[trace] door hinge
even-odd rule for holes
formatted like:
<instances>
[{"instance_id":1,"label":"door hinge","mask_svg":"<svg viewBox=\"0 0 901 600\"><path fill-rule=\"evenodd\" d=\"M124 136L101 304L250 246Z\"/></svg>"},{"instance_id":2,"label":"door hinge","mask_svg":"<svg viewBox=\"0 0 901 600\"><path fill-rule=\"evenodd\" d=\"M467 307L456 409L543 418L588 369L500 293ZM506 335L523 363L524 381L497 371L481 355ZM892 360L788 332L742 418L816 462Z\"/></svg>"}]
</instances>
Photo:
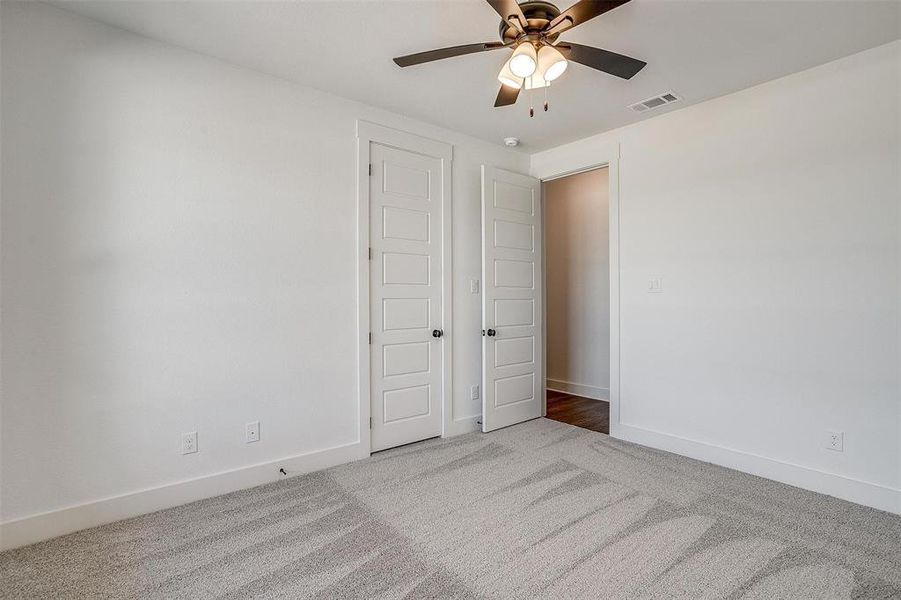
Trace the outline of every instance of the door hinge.
<instances>
[{"instance_id":1,"label":"door hinge","mask_svg":"<svg viewBox=\"0 0 901 600\"><path fill-rule=\"evenodd\" d=\"M369 420L369 429L372 429L372 417L370 417Z\"/></svg>"},{"instance_id":2,"label":"door hinge","mask_svg":"<svg viewBox=\"0 0 901 600\"><path fill-rule=\"evenodd\" d=\"M370 246L368 256L369 260L372 260L373 255L372 250L372 249Z\"/></svg>"},{"instance_id":3,"label":"door hinge","mask_svg":"<svg viewBox=\"0 0 901 600\"><path fill-rule=\"evenodd\" d=\"M368 172L369 176L372 176L373 172L372 165L371 162L368 166Z\"/></svg>"},{"instance_id":4,"label":"door hinge","mask_svg":"<svg viewBox=\"0 0 901 600\"><path fill-rule=\"evenodd\" d=\"M370 331L369 333L368 340L370 345L372 342L372 335Z\"/></svg>"}]
</instances>

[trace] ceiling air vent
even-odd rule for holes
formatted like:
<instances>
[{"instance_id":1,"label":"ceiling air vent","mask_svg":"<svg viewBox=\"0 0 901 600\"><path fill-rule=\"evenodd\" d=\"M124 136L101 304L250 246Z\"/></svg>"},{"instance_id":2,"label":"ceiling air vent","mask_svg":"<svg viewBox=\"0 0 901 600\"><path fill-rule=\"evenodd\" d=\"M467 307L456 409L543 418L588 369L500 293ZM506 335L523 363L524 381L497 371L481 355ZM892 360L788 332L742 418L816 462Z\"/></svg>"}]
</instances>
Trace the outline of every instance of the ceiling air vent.
<instances>
[{"instance_id":1,"label":"ceiling air vent","mask_svg":"<svg viewBox=\"0 0 901 600\"><path fill-rule=\"evenodd\" d=\"M641 101L628 106L629 108L635 112L643 112L677 102L682 98L672 91L669 91L662 94Z\"/></svg>"}]
</instances>

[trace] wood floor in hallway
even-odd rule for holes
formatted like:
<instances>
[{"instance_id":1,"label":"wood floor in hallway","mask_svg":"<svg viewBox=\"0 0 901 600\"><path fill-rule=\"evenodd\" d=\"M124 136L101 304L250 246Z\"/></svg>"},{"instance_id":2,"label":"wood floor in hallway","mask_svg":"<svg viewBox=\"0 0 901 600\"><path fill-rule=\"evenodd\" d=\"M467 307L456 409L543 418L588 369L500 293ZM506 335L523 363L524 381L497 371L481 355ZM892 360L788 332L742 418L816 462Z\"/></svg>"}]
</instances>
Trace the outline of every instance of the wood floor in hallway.
<instances>
[{"instance_id":1,"label":"wood floor in hallway","mask_svg":"<svg viewBox=\"0 0 901 600\"><path fill-rule=\"evenodd\" d=\"M581 397L557 391L547 390L547 418L609 435L609 402Z\"/></svg>"}]
</instances>

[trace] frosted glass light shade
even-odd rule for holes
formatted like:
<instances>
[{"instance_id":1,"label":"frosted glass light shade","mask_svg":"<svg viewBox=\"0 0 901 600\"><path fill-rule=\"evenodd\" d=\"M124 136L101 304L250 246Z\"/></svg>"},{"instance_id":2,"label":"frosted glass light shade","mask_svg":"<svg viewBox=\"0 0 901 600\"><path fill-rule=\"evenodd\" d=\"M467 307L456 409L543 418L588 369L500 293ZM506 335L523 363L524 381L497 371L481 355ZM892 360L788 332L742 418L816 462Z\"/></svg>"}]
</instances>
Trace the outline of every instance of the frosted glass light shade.
<instances>
[{"instance_id":1,"label":"frosted glass light shade","mask_svg":"<svg viewBox=\"0 0 901 600\"><path fill-rule=\"evenodd\" d=\"M544 80L550 82L561 76L569 64L562 54L554 46L545 45L538 51L537 58L537 72L540 73Z\"/></svg>"},{"instance_id":2,"label":"frosted glass light shade","mask_svg":"<svg viewBox=\"0 0 901 600\"><path fill-rule=\"evenodd\" d=\"M509 62L511 72L518 77L523 78L529 77L535 72L537 65L537 54L534 46L528 42L522 42L515 50Z\"/></svg>"},{"instance_id":3,"label":"frosted glass light shade","mask_svg":"<svg viewBox=\"0 0 901 600\"><path fill-rule=\"evenodd\" d=\"M515 89L521 89L523 83L523 79L514 75L510 68L510 61L507 61L503 66L498 76L498 81L503 85Z\"/></svg>"}]
</instances>

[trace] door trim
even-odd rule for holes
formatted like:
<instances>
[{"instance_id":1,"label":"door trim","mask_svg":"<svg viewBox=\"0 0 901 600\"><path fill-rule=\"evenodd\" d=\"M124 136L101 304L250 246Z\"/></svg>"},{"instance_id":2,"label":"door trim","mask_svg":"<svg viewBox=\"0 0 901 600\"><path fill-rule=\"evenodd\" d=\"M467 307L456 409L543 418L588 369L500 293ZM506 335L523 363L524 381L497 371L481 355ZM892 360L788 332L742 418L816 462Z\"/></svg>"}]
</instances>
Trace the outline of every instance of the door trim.
<instances>
[{"instance_id":1,"label":"door trim","mask_svg":"<svg viewBox=\"0 0 901 600\"><path fill-rule=\"evenodd\" d=\"M608 171L608 195L609 211L608 224L609 246L610 327L610 378L609 391L610 413L610 436L621 437L620 400L621 326L620 297L621 279L620 246L620 190L619 186L620 148L619 144L612 144L597 156L593 157L598 162L590 162L576 169L560 170L551 166L550 171L539 176L541 183L584 172L606 167ZM546 308L546 276L543 272L542 281L542 303ZM547 416L546 397L546 390L542 399L542 415ZM542 222L544 218L544 186L541 185ZM546 371L547 358L545 345L542 352L542 361ZM543 246L542 255L543 264L545 259ZM544 335L546 339L546 318ZM545 391L548 384L545 379Z\"/></svg>"},{"instance_id":2,"label":"door trim","mask_svg":"<svg viewBox=\"0 0 901 600\"><path fill-rule=\"evenodd\" d=\"M453 394L452 389L452 351L454 334L452 324L452 191L453 145L362 120L356 120L357 149L357 308L357 364L359 404L358 438L363 457L371 455L370 419L371 415L370 354L370 262L369 258L370 238L370 193L369 180L370 146L373 142L405 151L418 153L441 160L442 190L442 318L444 347L442 369L442 437L446 437L451 427Z\"/></svg>"}]
</instances>

